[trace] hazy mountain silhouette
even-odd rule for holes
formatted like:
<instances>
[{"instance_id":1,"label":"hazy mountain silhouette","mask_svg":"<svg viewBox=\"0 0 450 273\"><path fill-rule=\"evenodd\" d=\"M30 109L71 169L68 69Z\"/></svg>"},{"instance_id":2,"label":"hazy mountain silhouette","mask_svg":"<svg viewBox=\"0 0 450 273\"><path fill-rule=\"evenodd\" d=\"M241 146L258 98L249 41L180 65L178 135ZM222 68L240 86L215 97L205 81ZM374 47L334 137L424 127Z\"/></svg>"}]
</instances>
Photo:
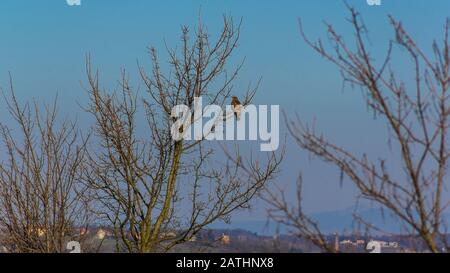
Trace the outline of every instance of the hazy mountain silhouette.
<instances>
[{"instance_id":1,"label":"hazy mountain silhouette","mask_svg":"<svg viewBox=\"0 0 450 273\"><path fill-rule=\"evenodd\" d=\"M365 226L356 220L355 217L356 216L371 224L377 228L386 232L397 234L404 234L405 232L397 218L387 211L379 208L372 208L368 207L362 208L360 205L356 211L355 206L340 210L330 211L310 214L310 217L319 223L320 228L324 233L329 234L337 232L342 233L350 233L357 230L363 232L365 231ZM289 233L289 230L283 227L279 227L276 223L265 220L260 220L256 221L234 221L229 225L221 223L209 226L209 228L242 229L264 235L272 235L278 233ZM450 215L446 214L444 218L449 223Z\"/></svg>"}]
</instances>

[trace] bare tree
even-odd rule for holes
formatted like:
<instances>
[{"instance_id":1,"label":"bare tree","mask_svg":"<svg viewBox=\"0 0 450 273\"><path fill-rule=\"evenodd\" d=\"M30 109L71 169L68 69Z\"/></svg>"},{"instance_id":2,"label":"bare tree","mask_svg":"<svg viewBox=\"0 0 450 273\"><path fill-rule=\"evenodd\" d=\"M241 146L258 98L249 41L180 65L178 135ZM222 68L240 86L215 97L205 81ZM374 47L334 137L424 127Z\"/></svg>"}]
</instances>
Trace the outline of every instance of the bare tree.
<instances>
[{"instance_id":1,"label":"bare tree","mask_svg":"<svg viewBox=\"0 0 450 273\"><path fill-rule=\"evenodd\" d=\"M88 111L92 114L96 122L94 131L99 145L94 148L90 154L91 171L85 175L86 182L95 190L101 214L112 224L117 239L117 250L133 252L166 252L180 244L190 241L204 227L218 220L228 220L233 211L248 207L250 201L274 175L280 160L271 155L265 165L254 161L248 162L242 159L217 164L220 157L213 156L217 147L200 139L191 141L174 139L170 128L175 120L171 110L181 103L194 110L196 97L202 97L205 104L215 104L223 107L230 100L234 81L243 63L229 72L226 68L230 58L237 46L240 34L240 24L235 25L231 18L224 17L223 28L214 41L201 22L192 35L187 26L182 28L181 44L178 50L167 49L169 60L166 74L161 67L155 48L149 49L153 67L150 76L139 65L140 75L146 90L142 96L132 87L125 71L120 82L120 91L109 93L100 89L98 73L92 71L90 59L87 60L88 90L91 101ZM261 175L249 175L241 170L243 165L250 169L261 169ZM255 88L248 90L242 104L248 104L256 92ZM181 135L190 130L189 126L179 128ZM192 124L195 119L193 112L187 124Z\"/></svg>"},{"instance_id":2,"label":"bare tree","mask_svg":"<svg viewBox=\"0 0 450 273\"><path fill-rule=\"evenodd\" d=\"M81 138L77 124L66 120L60 123L57 119L57 107L56 102L52 105L46 105L43 112L36 102L21 106L16 97L11 83L10 92L3 91L3 96L14 125L13 129L3 124L0 125L0 135L3 142L2 153L3 160L0 164L0 230L1 234L0 245L14 252L42 252L46 253L57 252L65 252L67 242L71 240L83 241L84 237L80 232L81 228L86 227L90 220L87 200L78 193L82 190L81 175L85 166L85 142Z\"/></svg>"},{"instance_id":3,"label":"bare tree","mask_svg":"<svg viewBox=\"0 0 450 273\"><path fill-rule=\"evenodd\" d=\"M450 109L449 100L450 71L449 34L450 20L446 23L442 43L434 42L430 53L420 47L397 20L390 17L390 23L395 33L395 39L389 42L386 56L380 64L370 53L366 27L357 11L349 6L351 16L349 20L355 33L354 45L348 44L332 25L326 24L327 32L332 48L328 49L321 41L314 42L308 39L300 23L301 33L306 43L320 55L337 66L340 70L346 83L350 83L354 87L360 87L369 108L378 118L385 121L389 129L389 141L391 149L396 152L401 160L401 170L392 170L393 159L372 159L366 154L356 154L334 143L321 134L317 133L313 126L306 125L298 118L288 121L288 127L291 134L300 147L328 163L339 168L359 190L359 198L371 201L398 218L405 231L414 236L419 236L429 251L438 252L443 248L448 249L443 213L447 210L450 199L447 191L449 175L448 170L448 159L450 152L448 145L448 131ZM300 235L310 239L317 245L327 251L334 251L325 240L318 225L303 212L301 204L297 207L291 206L282 195L273 193L266 198L272 203L271 217L281 223L293 227ZM414 81L403 80L393 69L392 59L398 46L401 50L398 54L405 53L409 62L404 64L411 68ZM298 195L301 202L301 188Z\"/></svg>"}]
</instances>

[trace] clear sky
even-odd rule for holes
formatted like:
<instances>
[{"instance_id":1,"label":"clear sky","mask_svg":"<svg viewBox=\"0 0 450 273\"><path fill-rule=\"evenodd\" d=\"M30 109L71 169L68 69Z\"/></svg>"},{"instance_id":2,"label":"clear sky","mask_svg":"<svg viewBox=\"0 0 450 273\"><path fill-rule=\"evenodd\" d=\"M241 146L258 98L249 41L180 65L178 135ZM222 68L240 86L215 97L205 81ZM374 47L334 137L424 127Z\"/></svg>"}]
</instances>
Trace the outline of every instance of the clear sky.
<instances>
[{"instance_id":1,"label":"clear sky","mask_svg":"<svg viewBox=\"0 0 450 273\"><path fill-rule=\"evenodd\" d=\"M114 85L123 67L136 72L136 59L148 65L147 46L152 45L164 50L164 39L168 45L175 45L180 38L180 25L195 25L199 14L212 32L220 27L223 13L243 20L242 36L234 61L246 56L246 64L236 86L237 90L244 89L248 83L262 77L262 85L255 103L260 104L280 104L282 109L289 114L298 113L306 121L315 119L320 129L336 142L354 151L381 154L385 153L385 127L377 121L372 120L358 92L350 90L343 91L339 72L305 45L299 35L297 19L302 18L305 30L312 38L319 37L325 38L323 20L334 24L347 40L351 39L352 31L346 20L348 14L342 1L336 0L284 0L279 1L259 0L160 0L82 0L82 5L78 7L68 6L65 0L0 0L0 86L6 87L8 72L12 72L19 97L24 100L28 98L51 99L58 92L63 111L71 115L82 115L76 101L83 103L85 97L80 84L85 80L84 61L86 53L91 53L95 64L101 71L103 83ZM429 49L433 39L441 39L444 21L450 14L450 0L382 0L382 5L378 7L367 6L366 0L347 0L349 4L355 5L362 14L370 32L375 54L383 52L393 33L386 16L390 14L399 19L421 45ZM347 182L341 188L338 183L339 171L315 160L310 161L306 154L293 146L288 139L288 155L278 182L286 185L292 184L300 170L304 171L307 209L313 212L344 208L352 204L354 192ZM264 208L261 202L257 202L258 211L249 215L236 216L248 219L264 219ZM405 64L402 68L406 73L409 69ZM0 114L4 115L4 109L0 109Z\"/></svg>"}]
</instances>

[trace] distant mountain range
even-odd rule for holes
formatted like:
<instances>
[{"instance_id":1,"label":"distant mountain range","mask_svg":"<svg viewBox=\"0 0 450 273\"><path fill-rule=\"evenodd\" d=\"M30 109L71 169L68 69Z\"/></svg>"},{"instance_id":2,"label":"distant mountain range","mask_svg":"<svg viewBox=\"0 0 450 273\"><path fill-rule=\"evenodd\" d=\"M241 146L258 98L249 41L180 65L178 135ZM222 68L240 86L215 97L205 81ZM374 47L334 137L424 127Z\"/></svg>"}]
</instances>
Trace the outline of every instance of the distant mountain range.
<instances>
[{"instance_id":1,"label":"distant mountain range","mask_svg":"<svg viewBox=\"0 0 450 273\"><path fill-rule=\"evenodd\" d=\"M355 221L355 207L351 207L346 209L311 214L311 218L318 222L323 233L328 234L337 232L340 233L350 233L355 230L364 231L364 226ZM391 233L398 234L402 234L403 232L398 220L385 210L383 211L378 208L361 208L357 210L357 215L365 221L382 230ZM276 223L265 220L260 220L258 221L234 221L229 225L217 223L211 226L211 228L228 229L242 229L264 235L272 235L277 233L285 234L289 232L286 228L278 227ZM443 217L449 222L450 218L449 213Z\"/></svg>"},{"instance_id":2,"label":"distant mountain range","mask_svg":"<svg viewBox=\"0 0 450 273\"><path fill-rule=\"evenodd\" d=\"M391 233L401 233L401 227L398 218L393 217L392 215L385 210L384 211L378 208L370 208L360 209L356 211L354 207L345 209L327 212L323 212L314 214L311 217L319 223L321 228L324 233L332 233L337 232L341 233L350 232L356 230L364 231L365 225L355 219L355 216L362 219L365 223L369 223L375 227Z\"/></svg>"}]
</instances>

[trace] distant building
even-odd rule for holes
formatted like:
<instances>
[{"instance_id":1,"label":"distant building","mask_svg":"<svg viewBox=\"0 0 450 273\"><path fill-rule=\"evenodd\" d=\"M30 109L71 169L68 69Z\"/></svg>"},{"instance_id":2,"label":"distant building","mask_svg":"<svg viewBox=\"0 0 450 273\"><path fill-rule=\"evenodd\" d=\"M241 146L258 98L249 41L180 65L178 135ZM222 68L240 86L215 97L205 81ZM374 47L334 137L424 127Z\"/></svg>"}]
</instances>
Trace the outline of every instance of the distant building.
<instances>
[{"instance_id":1,"label":"distant building","mask_svg":"<svg viewBox=\"0 0 450 273\"><path fill-rule=\"evenodd\" d=\"M350 245L352 246L356 244L352 241L350 240L344 240L340 242L340 244L346 246Z\"/></svg>"},{"instance_id":2,"label":"distant building","mask_svg":"<svg viewBox=\"0 0 450 273\"><path fill-rule=\"evenodd\" d=\"M103 240L106 236L107 234L105 230L101 229L99 229L96 234L96 238L100 240Z\"/></svg>"},{"instance_id":3,"label":"distant building","mask_svg":"<svg viewBox=\"0 0 450 273\"><path fill-rule=\"evenodd\" d=\"M399 243L397 242L389 242L389 247L395 248L399 248Z\"/></svg>"},{"instance_id":4,"label":"distant building","mask_svg":"<svg viewBox=\"0 0 450 273\"><path fill-rule=\"evenodd\" d=\"M162 237L165 239L173 239L177 237L177 234L174 232L168 232L166 233L162 233L161 236Z\"/></svg>"},{"instance_id":5,"label":"distant building","mask_svg":"<svg viewBox=\"0 0 450 273\"><path fill-rule=\"evenodd\" d=\"M79 230L79 234L82 236L88 235L90 232L88 228L82 227L84 228L80 228Z\"/></svg>"},{"instance_id":6,"label":"distant building","mask_svg":"<svg viewBox=\"0 0 450 273\"><path fill-rule=\"evenodd\" d=\"M220 242L225 245L229 245L231 243L231 239L229 235L222 234L221 239L220 237Z\"/></svg>"}]
</instances>

